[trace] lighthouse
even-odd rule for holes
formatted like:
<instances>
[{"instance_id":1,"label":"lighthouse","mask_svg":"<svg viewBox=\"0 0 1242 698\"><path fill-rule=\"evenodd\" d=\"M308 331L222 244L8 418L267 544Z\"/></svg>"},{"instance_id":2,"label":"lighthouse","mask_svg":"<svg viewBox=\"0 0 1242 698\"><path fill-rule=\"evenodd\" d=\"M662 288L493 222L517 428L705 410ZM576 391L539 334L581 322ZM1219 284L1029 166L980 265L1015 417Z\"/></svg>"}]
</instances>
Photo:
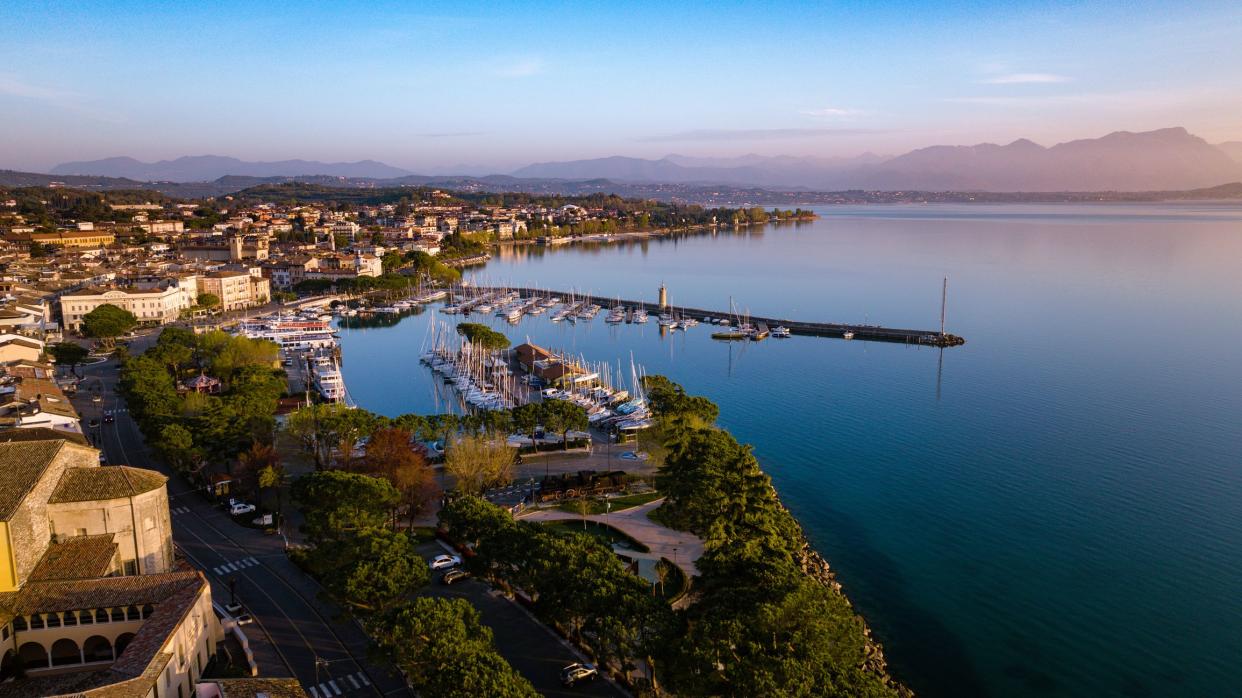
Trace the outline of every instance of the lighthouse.
<instances>
[{"instance_id":1,"label":"lighthouse","mask_svg":"<svg viewBox=\"0 0 1242 698\"><path fill-rule=\"evenodd\" d=\"M663 283L662 283L659 289L658 296L658 304L660 309L664 309L668 306L667 297L667 290Z\"/></svg>"}]
</instances>

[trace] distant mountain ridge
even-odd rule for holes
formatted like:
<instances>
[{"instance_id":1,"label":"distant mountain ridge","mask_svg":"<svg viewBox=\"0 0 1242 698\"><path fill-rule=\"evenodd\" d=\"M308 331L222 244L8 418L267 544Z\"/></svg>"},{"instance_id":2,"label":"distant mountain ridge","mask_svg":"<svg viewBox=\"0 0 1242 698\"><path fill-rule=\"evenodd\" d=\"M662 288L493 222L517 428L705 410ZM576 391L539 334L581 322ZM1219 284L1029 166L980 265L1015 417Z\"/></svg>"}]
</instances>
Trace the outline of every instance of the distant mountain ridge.
<instances>
[{"instance_id":1,"label":"distant mountain ridge","mask_svg":"<svg viewBox=\"0 0 1242 698\"><path fill-rule=\"evenodd\" d=\"M887 191L1072 192L1140 192L1203 189L1242 179L1242 141L1213 145L1179 127L1145 132L1118 131L1096 139L1081 139L1046 147L1023 138L1005 145L987 143L969 146L931 146L888 158L869 153L850 158L744 155L736 157L695 157L673 154L655 160L620 156L583 160L531 164L506 175L420 175L379 162L331 163L301 160L250 162L223 156L190 156L148 164L126 157L62 164L54 167L52 176L117 177L136 183L132 188L159 188L146 183L173 182L178 186L162 187L207 196L260 183L292 180L341 185L456 185L473 189L489 188L590 190L641 191L656 185L679 185L695 188L727 187L796 193L856 190Z\"/></svg>"},{"instance_id":2,"label":"distant mountain ridge","mask_svg":"<svg viewBox=\"0 0 1242 698\"><path fill-rule=\"evenodd\" d=\"M511 173L518 177L574 179L605 178L626 182L711 183L814 190L869 189L877 190L1082 191L1145 191L1201 188L1242 178L1242 143L1211 144L1180 127L1144 132L1118 131L1099 138L1077 140L1045 147L1023 138L1006 145L932 146L887 159L870 154L854 158L810 158L749 156L727 159L691 158L675 155L656 160L621 157L533 164Z\"/></svg>"},{"instance_id":3,"label":"distant mountain ridge","mask_svg":"<svg viewBox=\"0 0 1242 698\"><path fill-rule=\"evenodd\" d=\"M61 163L52 168L49 173L63 175L89 175L128 178L141 181L202 182L212 181L224 176L268 177L321 175L354 178L394 178L412 174L412 172L372 160L366 160L349 163L328 163L296 159L270 162L252 162L224 156L202 155L145 163L130 157L115 157L89 161Z\"/></svg>"}]
</instances>

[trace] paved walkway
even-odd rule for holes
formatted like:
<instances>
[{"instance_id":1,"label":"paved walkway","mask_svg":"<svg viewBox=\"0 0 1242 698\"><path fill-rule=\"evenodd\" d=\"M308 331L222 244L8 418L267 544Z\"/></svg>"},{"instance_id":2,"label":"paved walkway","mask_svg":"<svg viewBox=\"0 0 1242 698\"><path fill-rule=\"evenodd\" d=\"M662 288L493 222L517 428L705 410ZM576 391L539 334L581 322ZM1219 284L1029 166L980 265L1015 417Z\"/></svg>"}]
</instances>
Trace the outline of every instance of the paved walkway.
<instances>
[{"instance_id":1,"label":"paved walkway","mask_svg":"<svg viewBox=\"0 0 1242 698\"><path fill-rule=\"evenodd\" d=\"M647 514L664 502L662 498L633 508L604 515L588 515L586 519L613 526L647 546L653 556L666 558L673 561L691 578L698 573L694 563L704 552L704 542L692 533L673 530L657 523L648 518ZM524 513L518 517L523 520L546 521L561 520L582 520L580 515L555 509L546 509Z\"/></svg>"}]
</instances>

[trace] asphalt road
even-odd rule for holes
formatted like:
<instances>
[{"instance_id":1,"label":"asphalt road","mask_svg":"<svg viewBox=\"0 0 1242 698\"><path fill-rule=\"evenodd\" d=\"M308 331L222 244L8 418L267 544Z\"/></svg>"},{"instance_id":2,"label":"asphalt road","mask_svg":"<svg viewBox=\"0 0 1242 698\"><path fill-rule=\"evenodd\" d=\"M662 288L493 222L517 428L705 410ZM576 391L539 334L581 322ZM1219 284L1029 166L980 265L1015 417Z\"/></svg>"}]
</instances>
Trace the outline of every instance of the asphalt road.
<instances>
[{"instance_id":1,"label":"asphalt road","mask_svg":"<svg viewBox=\"0 0 1242 698\"><path fill-rule=\"evenodd\" d=\"M439 581L441 574L436 572L430 585L420 592L423 596L450 598L464 598L480 611L483 623L491 629L498 652L544 696L563 697L592 696L612 698L625 697L630 695L607 679L601 678L569 688L562 686L559 677L561 669L570 664L583 660L555 634L520 606L495 592L487 585L474 579L467 579L448 586ZM419 552L428 560L446 551L437 543L419 545Z\"/></svg>"},{"instance_id":2,"label":"asphalt road","mask_svg":"<svg viewBox=\"0 0 1242 698\"><path fill-rule=\"evenodd\" d=\"M412 695L400 676L366 660L368 640L356 622L338 617L338 611L318 598L319 586L286 559L281 538L235 524L225 513L150 456L136 423L130 418L122 398L114 392L117 376L115 360L82 368L84 378L74 403L86 422L101 415L103 410L115 410L116 420L87 431L101 444L109 463L155 469L171 477L168 486L175 544L190 562L205 572L213 587L213 597L222 604L229 602L229 580L236 580L236 595L257 620L244 628L263 676L295 676L313 697ZM134 352L142 350L144 337L135 342ZM94 393L103 396L100 403L91 402Z\"/></svg>"}]
</instances>

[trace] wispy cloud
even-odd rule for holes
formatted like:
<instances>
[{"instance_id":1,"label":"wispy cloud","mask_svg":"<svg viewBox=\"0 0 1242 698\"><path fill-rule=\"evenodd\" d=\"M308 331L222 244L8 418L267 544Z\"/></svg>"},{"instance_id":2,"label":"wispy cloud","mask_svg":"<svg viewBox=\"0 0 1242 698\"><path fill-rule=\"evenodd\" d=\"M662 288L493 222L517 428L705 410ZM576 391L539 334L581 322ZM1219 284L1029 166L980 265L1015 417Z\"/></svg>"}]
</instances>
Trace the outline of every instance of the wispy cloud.
<instances>
[{"instance_id":1,"label":"wispy cloud","mask_svg":"<svg viewBox=\"0 0 1242 698\"><path fill-rule=\"evenodd\" d=\"M99 121L119 123L125 120L121 115L101 110L84 103L82 94L47 86L31 84L12 74L0 74L0 95L4 95L41 102L68 111L74 112Z\"/></svg>"},{"instance_id":2,"label":"wispy cloud","mask_svg":"<svg viewBox=\"0 0 1242 698\"><path fill-rule=\"evenodd\" d=\"M1049 73L1009 73L1002 75L995 76L979 81L985 84L1009 85L1028 84L1053 84L1069 82L1071 78L1066 76Z\"/></svg>"},{"instance_id":3,"label":"wispy cloud","mask_svg":"<svg viewBox=\"0 0 1242 698\"><path fill-rule=\"evenodd\" d=\"M838 129L820 128L777 128L773 129L703 129L648 136L637 140L644 142L711 141L734 140L772 140L860 135L880 133L883 131L868 129L852 129L842 128Z\"/></svg>"},{"instance_id":4,"label":"wispy cloud","mask_svg":"<svg viewBox=\"0 0 1242 698\"><path fill-rule=\"evenodd\" d=\"M493 70L494 74L500 77L513 78L520 78L533 76L543 73L545 69L545 65L543 60L538 58L521 58L498 66Z\"/></svg>"},{"instance_id":5,"label":"wispy cloud","mask_svg":"<svg viewBox=\"0 0 1242 698\"><path fill-rule=\"evenodd\" d=\"M851 118L866 115L866 111L857 109L836 107L822 107L824 108L800 110L799 114L819 119L832 120L847 120Z\"/></svg>"}]
</instances>

